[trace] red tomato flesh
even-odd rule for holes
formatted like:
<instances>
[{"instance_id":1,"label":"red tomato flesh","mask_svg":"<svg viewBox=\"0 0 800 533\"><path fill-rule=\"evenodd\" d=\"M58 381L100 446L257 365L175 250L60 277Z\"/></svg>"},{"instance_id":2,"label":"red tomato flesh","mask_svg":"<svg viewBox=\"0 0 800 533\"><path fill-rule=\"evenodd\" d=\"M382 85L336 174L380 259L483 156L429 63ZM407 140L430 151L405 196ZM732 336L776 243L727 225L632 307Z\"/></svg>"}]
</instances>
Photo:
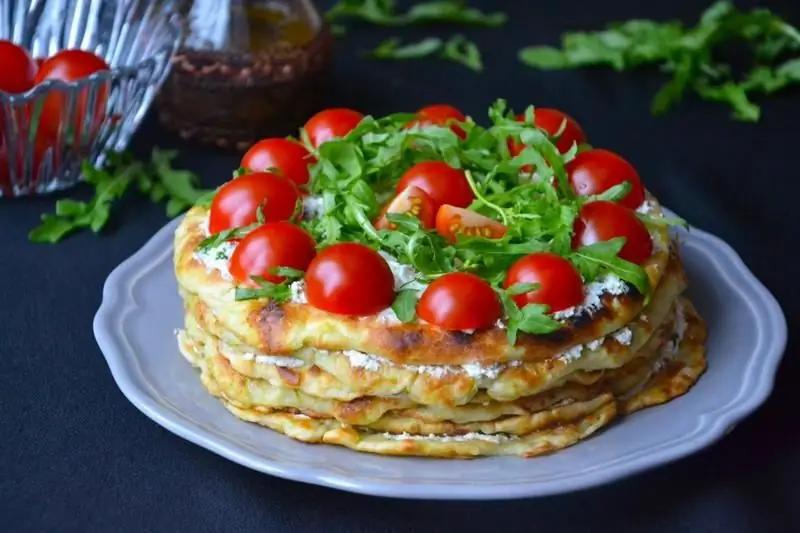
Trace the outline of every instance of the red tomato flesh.
<instances>
[{"instance_id":1,"label":"red tomato flesh","mask_svg":"<svg viewBox=\"0 0 800 533\"><path fill-rule=\"evenodd\" d=\"M425 126L432 125L447 126L462 139L466 138L466 131L456 123L462 123L466 121L466 117L461 111L454 107L446 104L434 104L422 108L416 112L417 118L408 123L405 127L408 128L417 125Z\"/></svg>"},{"instance_id":2,"label":"red tomato flesh","mask_svg":"<svg viewBox=\"0 0 800 533\"><path fill-rule=\"evenodd\" d=\"M576 157L566 165L567 175L571 186L576 195L583 196L596 195L624 182L628 182L631 187L630 191L617 203L635 210L643 203L645 196L643 185L637 172L631 164L621 157L609 151L600 149L592 149L576 155Z\"/></svg>"},{"instance_id":3,"label":"red tomato flesh","mask_svg":"<svg viewBox=\"0 0 800 533\"><path fill-rule=\"evenodd\" d=\"M300 194L292 181L285 177L267 172L254 172L237 177L223 185L216 194L211 206L209 220L209 231L213 234L229 229L246 226L258 221L257 211L261 206L266 221L287 220L293 215Z\"/></svg>"},{"instance_id":4,"label":"red tomato flesh","mask_svg":"<svg viewBox=\"0 0 800 533\"><path fill-rule=\"evenodd\" d=\"M417 217L424 228L432 228L435 226L436 210L436 205L429 195L419 188L414 186L410 186L402 191L390 202L385 207L375 225L376 229L396 229L396 225L388 220L385 214L403 214Z\"/></svg>"},{"instance_id":5,"label":"red tomato flesh","mask_svg":"<svg viewBox=\"0 0 800 533\"><path fill-rule=\"evenodd\" d=\"M583 205L574 225L573 248L610 240L617 237L624 237L626 241L618 256L632 263L642 264L652 255L653 247L652 239L644 224L637 217L634 211L621 205L607 201L595 201Z\"/></svg>"},{"instance_id":6,"label":"red tomato flesh","mask_svg":"<svg viewBox=\"0 0 800 533\"><path fill-rule=\"evenodd\" d=\"M521 258L511 266L506 275L504 286L507 288L519 283L537 283L539 287L531 291L514 296L513 299L520 308L528 304L544 304L550 307L550 312L556 312L580 304L584 298L582 278L577 270L567 259L552 253L543 252L531 254Z\"/></svg>"},{"instance_id":7,"label":"red tomato flesh","mask_svg":"<svg viewBox=\"0 0 800 533\"><path fill-rule=\"evenodd\" d=\"M299 270L305 270L316 254L315 242L311 236L301 228L287 221L277 221L266 223L248 234L239 243L230 258L230 271L235 280L241 283L249 283L252 276L260 276L273 283L279 283L284 281L284 277L272 273L272 269L279 267L289 267Z\"/></svg>"},{"instance_id":8,"label":"red tomato flesh","mask_svg":"<svg viewBox=\"0 0 800 533\"><path fill-rule=\"evenodd\" d=\"M34 86L37 68L36 63L25 49L14 43L6 40L0 40L0 74L0 91L14 94L26 92Z\"/></svg>"},{"instance_id":9,"label":"red tomato flesh","mask_svg":"<svg viewBox=\"0 0 800 533\"><path fill-rule=\"evenodd\" d=\"M397 188L398 192L412 186L420 188L429 195L437 206L448 204L460 207L468 207L474 199L474 195L463 170L452 168L443 161L426 161L415 164L404 173L399 182Z\"/></svg>"},{"instance_id":10,"label":"red tomato flesh","mask_svg":"<svg viewBox=\"0 0 800 533\"><path fill-rule=\"evenodd\" d=\"M334 108L321 111L310 118L304 126L310 142L313 147L317 148L324 143L333 139L343 137L355 128L363 118L363 114L353 110L345 108Z\"/></svg>"},{"instance_id":11,"label":"red tomato flesh","mask_svg":"<svg viewBox=\"0 0 800 533\"><path fill-rule=\"evenodd\" d=\"M394 278L391 270L386 261L374 250L362 244L350 242L333 244L319 252L308 267L305 277L307 298L309 303L316 308L335 314L351 316L367 316L376 314L391 306L394 299Z\"/></svg>"},{"instance_id":12,"label":"red tomato flesh","mask_svg":"<svg viewBox=\"0 0 800 533\"><path fill-rule=\"evenodd\" d=\"M259 141L246 152L241 162L241 167L255 172L266 171L272 168L277 169L278 173L288 178L298 185L306 185L309 180L309 164L313 162L313 156L299 143L283 138L272 138Z\"/></svg>"},{"instance_id":13,"label":"red tomato flesh","mask_svg":"<svg viewBox=\"0 0 800 533\"><path fill-rule=\"evenodd\" d=\"M502 306L496 293L489 284L474 274L457 272L444 275L430 284L422 295L417 307L418 316L427 322L448 330L470 330L491 327L503 314Z\"/></svg>"},{"instance_id":14,"label":"red tomato flesh","mask_svg":"<svg viewBox=\"0 0 800 533\"><path fill-rule=\"evenodd\" d=\"M40 67L35 79L37 85L49 80L60 80L66 82L73 82L87 77L97 72L109 70L108 64L101 58L90 52L79 50L63 50L45 60ZM84 89L80 94L77 100L77 107L73 111L74 121L74 134L76 141L82 138L85 117L91 112L94 118L89 135L94 135L104 119L109 89L108 83L97 89L93 109L88 109L89 88ZM48 94L45 99L40 118L40 128L42 133L50 138L57 135L69 126L61 123L62 109L68 102L67 98L63 91L54 88Z\"/></svg>"},{"instance_id":15,"label":"red tomato flesh","mask_svg":"<svg viewBox=\"0 0 800 533\"><path fill-rule=\"evenodd\" d=\"M459 233L467 236L497 239L501 238L507 233L507 227L501 223L476 212L446 204L439 208L436 218L436 231L451 242L455 242Z\"/></svg>"},{"instance_id":16,"label":"red tomato flesh","mask_svg":"<svg viewBox=\"0 0 800 533\"><path fill-rule=\"evenodd\" d=\"M581 144L586 142L586 135L578 123L572 118L566 114L558 110L550 108L535 108L534 113L534 125L543 130L553 138L561 129L561 125L565 123L564 128L555 143L556 147L561 153L565 153L570 150L573 144ZM526 122L524 113L517 116L517 120L521 122Z\"/></svg>"}]
</instances>

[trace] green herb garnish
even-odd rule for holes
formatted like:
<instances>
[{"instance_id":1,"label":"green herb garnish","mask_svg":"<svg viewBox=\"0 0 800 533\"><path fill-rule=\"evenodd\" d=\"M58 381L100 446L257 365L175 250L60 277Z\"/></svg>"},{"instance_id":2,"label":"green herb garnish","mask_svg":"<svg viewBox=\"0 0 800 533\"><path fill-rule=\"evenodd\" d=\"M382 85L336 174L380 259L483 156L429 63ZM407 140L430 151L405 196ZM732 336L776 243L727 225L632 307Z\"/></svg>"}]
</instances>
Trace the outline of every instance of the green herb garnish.
<instances>
[{"instance_id":1,"label":"green herb garnish","mask_svg":"<svg viewBox=\"0 0 800 533\"><path fill-rule=\"evenodd\" d=\"M291 289L286 282L278 284L270 282L262 277L254 276L251 279L258 285L255 287L236 287L234 297L236 301L241 301L259 299L269 299L279 303L287 301L292 297Z\"/></svg>"},{"instance_id":2,"label":"green herb garnish","mask_svg":"<svg viewBox=\"0 0 800 533\"><path fill-rule=\"evenodd\" d=\"M546 334L562 326L543 305L515 306L512 296L535 289L530 283L502 290L507 269L517 260L530 253L548 251L570 258L587 283L602 275L614 274L634 285L645 295L649 291L647 275L641 267L623 260L618 256L623 244L622 238L572 251L573 225L581 206L593 198L577 197L568 183L564 165L577 153L577 146L564 155L559 152L548 134L532 125L536 110L531 107L525 111L528 120L519 122L503 100L498 100L489 110L489 125L484 127L469 119L462 126L467 136L463 140L448 127L431 125L406 127L413 115L399 114L382 117L365 117L356 129L343 138L323 144L318 151L318 163L311 168L310 192L322 198L324 207L321 217L301 222L321 247L343 241L359 241L388 253L417 270L419 281L428 283L448 273L456 271L471 272L488 281L498 292L506 311L509 340L513 342L519 333ZM464 170L475 197L470 209L505 225L507 232L501 239L460 236L455 243L448 242L435 230L424 228L416 217L397 214L386 215L396 229L376 230L372 223L385 199L393 193L402 174L416 162L438 160ZM392 307L401 321L414 320L417 292L407 289L399 292ZM598 196L611 201L622 199L629 186L624 183ZM519 139L526 147L515 158L510 155L507 145L508 138ZM521 171L530 164L533 172Z\"/></svg>"},{"instance_id":3,"label":"green herb garnish","mask_svg":"<svg viewBox=\"0 0 800 533\"><path fill-rule=\"evenodd\" d=\"M414 4L404 13L397 12L396 0L340 0L326 12L326 19L330 22L342 19L354 19L378 25L393 26L403 26L428 23L452 23L470 25L493 26L500 26L506 22L507 16L501 12L485 13L475 8L467 7L462 1L446 0L422 2ZM337 34L343 34L344 28L338 24Z\"/></svg>"},{"instance_id":4,"label":"green herb garnish","mask_svg":"<svg viewBox=\"0 0 800 533\"><path fill-rule=\"evenodd\" d=\"M42 223L29 233L29 240L38 243L56 243L71 233L84 228L98 234L109 221L114 202L124 196L132 184L136 183L139 190L155 203L166 201L166 213L171 219L193 205L208 192L198 187L198 176L188 171L173 168L171 162L177 154L171 151L161 151L154 149L150 163L137 162L128 154L108 153L104 164L98 168L87 162L82 163L82 171L85 181L94 188L94 197L86 202L69 199L57 200L55 213L42 215Z\"/></svg>"},{"instance_id":5,"label":"green herb garnish","mask_svg":"<svg viewBox=\"0 0 800 533\"><path fill-rule=\"evenodd\" d=\"M418 300L417 291L410 289L403 289L398 292L392 305L392 308L399 320L404 323L412 322L416 317L416 307Z\"/></svg>"},{"instance_id":6,"label":"green herb garnish","mask_svg":"<svg viewBox=\"0 0 800 533\"><path fill-rule=\"evenodd\" d=\"M647 20L634 20L611 24L602 31L565 33L560 48L541 46L528 47L519 51L519 59L527 65L541 69L552 70L604 65L619 71L631 70L644 65L656 64L673 77L655 96L652 103L652 113L662 114L680 101L686 90L692 90L702 98L726 103L733 108L733 116L736 120L755 122L760 118L760 108L749 99L754 94L771 94L792 84L800 83L800 59L785 57L800 50L800 33L780 17L765 9L754 9L748 12L739 11L729 1L719 1L708 8L694 27L687 28L675 21L659 22ZM719 60L719 50L732 41L744 41L751 47L756 63L743 77L735 77L732 66Z\"/></svg>"},{"instance_id":7,"label":"green herb garnish","mask_svg":"<svg viewBox=\"0 0 800 533\"><path fill-rule=\"evenodd\" d=\"M412 43L402 44L399 39L395 38L388 39L379 44L370 54L373 58L388 60L404 60L431 57L438 57L458 63L474 71L482 71L483 67L480 52L476 44L460 35L456 35L444 42L440 38L430 37Z\"/></svg>"}]
</instances>

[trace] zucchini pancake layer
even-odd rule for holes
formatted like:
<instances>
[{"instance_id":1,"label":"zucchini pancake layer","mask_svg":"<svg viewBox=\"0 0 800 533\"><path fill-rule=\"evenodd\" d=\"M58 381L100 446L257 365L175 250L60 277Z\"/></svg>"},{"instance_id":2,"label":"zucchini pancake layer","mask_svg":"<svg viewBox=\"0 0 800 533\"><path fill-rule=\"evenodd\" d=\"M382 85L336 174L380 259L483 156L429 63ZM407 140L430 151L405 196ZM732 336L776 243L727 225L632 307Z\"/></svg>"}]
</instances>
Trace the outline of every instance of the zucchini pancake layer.
<instances>
[{"instance_id":1,"label":"zucchini pancake layer","mask_svg":"<svg viewBox=\"0 0 800 533\"><path fill-rule=\"evenodd\" d=\"M201 382L233 415L304 442L334 444L369 453L463 458L498 455L536 456L572 445L627 413L666 402L688 391L705 370L706 325L683 293L688 283L677 246L657 200L644 188L634 168L616 153L590 147L575 120L555 110L530 108L515 117L499 99L489 111L490 126L484 128L448 105L427 106L416 113L375 118L344 109L330 109L313 116L301 131L300 139L265 139L248 151L233 178L188 212L175 233L174 264L185 312L185 327L177 333L180 351L199 371Z\"/></svg>"}]
</instances>

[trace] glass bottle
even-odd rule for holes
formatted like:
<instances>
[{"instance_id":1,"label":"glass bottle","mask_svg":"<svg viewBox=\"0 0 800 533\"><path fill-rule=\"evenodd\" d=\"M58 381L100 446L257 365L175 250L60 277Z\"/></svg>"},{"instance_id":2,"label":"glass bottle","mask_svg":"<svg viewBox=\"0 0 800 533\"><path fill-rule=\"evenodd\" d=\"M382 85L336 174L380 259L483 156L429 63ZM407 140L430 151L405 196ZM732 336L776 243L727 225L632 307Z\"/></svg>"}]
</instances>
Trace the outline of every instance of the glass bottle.
<instances>
[{"instance_id":1,"label":"glass bottle","mask_svg":"<svg viewBox=\"0 0 800 533\"><path fill-rule=\"evenodd\" d=\"M182 5L181 16L185 33L184 41L173 61L172 70L157 99L159 119L169 128L178 132L181 137L204 144L242 151L264 137L295 134L298 127L323 105L324 85L328 83L333 50L333 39L323 18L310 0L196 0Z\"/></svg>"}]
</instances>

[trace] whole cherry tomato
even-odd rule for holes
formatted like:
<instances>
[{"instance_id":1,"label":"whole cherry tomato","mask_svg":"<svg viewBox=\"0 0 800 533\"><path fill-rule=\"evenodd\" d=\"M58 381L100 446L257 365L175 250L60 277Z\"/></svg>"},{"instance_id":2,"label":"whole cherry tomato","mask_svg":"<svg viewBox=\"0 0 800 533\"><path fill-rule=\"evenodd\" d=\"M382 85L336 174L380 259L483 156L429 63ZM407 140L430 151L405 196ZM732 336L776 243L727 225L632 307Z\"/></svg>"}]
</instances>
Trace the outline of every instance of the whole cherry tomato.
<instances>
[{"instance_id":1,"label":"whole cherry tomato","mask_svg":"<svg viewBox=\"0 0 800 533\"><path fill-rule=\"evenodd\" d=\"M375 225L376 229L396 229L396 225L388 220L385 214L402 214L414 216L418 218L424 228L433 228L435 224L436 212L436 205L429 195L419 188L414 186L411 186L401 191L391 202L386 205Z\"/></svg>"},{"instance_id":2,"label":"whole cherry tomato","mask_svg":"<svg viewBox=\"0 0 800 533\"><path fill-rule=\"evenodd\" d=\"M321 111L310 118L304 126L310 142L313 147L317 148L324 143L332 139L346 136L351 131L359 124L363 117L362 113L346 108L334 108Z\"/></svg>"},{"instance_id":3,"label":"whole cherry tomato","mask_svg":"<svg viewBox=\"0 0 800 533\"><path fill-rule=\"evenodd\" d=\"M498 239L504 237L508 228L501 223L473 211L446 204L440 207L436 216L436 230L450 242L455 242L459 233L468 236Z\"/></svg>"},{"instance_id":4,"label":"whole cherry tomato","mask_svg":"<svg viewBox=\"0 0 800 533\"><path fill-rule=\"evenodd\" d=\"M466 138L466 132L458 124L466 121L466 116L455 107L445 104L434 104L422 108L416 112L417 117L406 125L406 128L417 125L431 125L448 126L462 139Z\"/></svg>"},{"instance_id":5,"label":"whole cherry tomato","mask_svg":"<svg viewBox=\"0 0 800 533\"><path fill-rule=\"evenodd\" d=\"M652 239L645 226L637 217L634 211L621 205L608 201L595 201L584 204L574 224L573 248L610 240L617 237L624 237L626 241L618 256L632 263L642 264L652 255L653 247Z\"/></svg>"},{"instance_id":6,"label":"whole cherry tomato","mask_svg":"<svg viewBox=\"0 0 800 533\"><path fill-rule=\"evenodd\" d=\"M446 274L437 279L426 288L417 306L417 314L425 321L448 330L471 330L489 327L502 317L503 311L498 296L489 284L474 274L459 272Z\"/></svg>"},{"instance_id":7,"label":"whole cherry tomato","mask_svg":"<svg viewBox=\"0 0 800 533\"><path fill-rule=\"evenodd\" d=\"M332 313L351 316L364 316L373 315L391 306L394 299L394 278L391 270L386 261L374 250L362 244L351 242L345 242L332 245L319 252L308 267L305 277L307 298L309 303L316 308Z\"/></svg>"},{"instance_id":8,"label":"whole cherry tomato","mask_svg":"<svg viewBox=\"0 0 800 533\"><path fill-rule=\"evenodd\" d=\"M40 67L35 79L37 85L49 80L60 80L66 82L73 82L87 77L98 72L109 70L108 64L101 58L90 52L81 50L63 50L45 60ZM91 92L88 87L82 90L77 99L76 107L73 111L74 142L78 143L84 135L84 122L89 112L94 117L88 135L94 136L104 120L109 91L109 83L103 83L96 91L96 96L91 110L88 101ZM62 110L69 101L63 90L53 88L46 97L41 111L39 128L42 134L52 138L69 129L69 124L62 124Z\"/></svg>"},{"instance_id":9,"label":"whole cherry tomato","mask_svg":"<svg viewBox=\"0 0 800 533\"><path fill-rule=\"evenodd\" d=\"M536 108L534 114L534 125L545 131L551 137L556 135L560 130L562 123L566 124L563 131L555 142L556 147L562 154L566 152L576 143L579 145L586 141L586 137L583 131L576 121L567 115L558 110L547 108ZM526 147L514 139L509 139L507 144L511 156L513 157L519 154ZM529 173L533 171L533 165L525 165L521 169L522 172ZM521 122L526 122L524 113L517 116L517 120Z\"/></svg>"},{"instance_id":10,"label":"whole cherry tomato","mask_svg":"<svg viewBox=\"0 0 800 533\"><path fill-rule=\"evenodd\" d=\"M309 172L308 165L313 162L313 156L299 143L283 138L268 138L260 141L251 147L245 154L241 162L241 166L251 171L265 171L272 168L277 169L279 173L301 186L307 184L309 180Z\"/></svg>"},{"instance_id":11,"label":"whole cherry tomato","mask_svg":"<svg viewBox=\"0 0 800 533\"><path fill-rule=\"evenodd\" d=\"M630 163L618 155L606 150L598 149L592 149L578 154L566 166L569 181L575 194L581 196L587 196L596 195L624 182L628 182L632 188L618 203L634 210L641 205L645 198L644 190L639 175Z\"/></svg>"},{"instance_id":12,"label":"whole cherry tomato","mask_svg":"<svg viewBox=\"0 0 800 533\"><path fill-rule=\"evenodd\" d=\"M315 242L307 232L298 226L286 221L276 221L266 223L252 231L240 241L230 258L230 271L234 279L242 283L249 282L252 276L259 276L273 283L281 283L285 277L273 273L272 269L279 267L288 267L304 271L316 254Z\"/></svg>"},{"instance_id":13,"label":"whole cherry tomato","mask_svg":"<svg viewBox=\"0 0 800 533\"><path fill-rule=\"evenodd\" d=\"M519 283L535 283L539 285L537 289L512 297L520 308L528 304L546 304L553 313L580 304L584 298L582 278L574 266L567 259L552 253L542 252L528 255L515 262L507 272L504 286L507 288Z\"/></svg>"},{"instance_id":14,"label":"whole cherry tomato","mask_svg":"<svg viewBox=\"0 0 800 533\"><path fill-rule=\"evenodd\" d=\"M0 91L14 94L26 92L33 87L37 69L37 65L29 54L25 49L14 43L6 40L0 40L0 83Z\"/></svg>"},{"instance_id":15,"label":"whole cherry tomato","mask_svg":"<svg viewBox=\"0 0 800 533\"><path fill-rule=\"evenodd\" d=\"M217 192L210 207L209 230L212 235L228 229L246 226L257 222L258 218L257 212L261 207L266 221L288 220L294 213L299 197L299 192L291 180L280 175L266 172L256 172L242 175L226 183Z\"/></svg>"},{"instance_id":16,"label":"whole cherry tomato","mask_svg":"<svg viewBox=\"0 0 800 533\"><path fill-rule=\"evenodd\" d=\"M433 200L437 206L448 204L460 207L468 207L474 199L474 194L465 175L463 170L453 168L443 161L426 161L415 164L404 173L397 186L397 191L399 192L411 186L417 187L425 191Z\"/></svg>"}]
</instances>

